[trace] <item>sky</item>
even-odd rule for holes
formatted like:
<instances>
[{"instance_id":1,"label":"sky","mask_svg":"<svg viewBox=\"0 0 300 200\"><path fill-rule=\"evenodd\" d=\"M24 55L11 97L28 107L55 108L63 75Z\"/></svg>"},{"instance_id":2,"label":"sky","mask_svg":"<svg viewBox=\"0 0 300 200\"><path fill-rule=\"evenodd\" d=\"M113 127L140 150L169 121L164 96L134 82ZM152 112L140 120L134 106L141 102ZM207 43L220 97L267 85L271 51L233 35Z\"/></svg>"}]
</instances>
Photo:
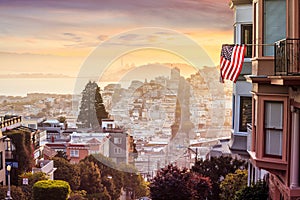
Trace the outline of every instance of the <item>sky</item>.
<instances>
[{"instance_id":1,"label":"sky","mask_svg":"<svg viewBox=\"0 0 300 200\"><path fill-rule=\"evenodd\" d=\"M46 73L63 74L71 76L77 76L90 55L99 47L112 53L123 47L128 49L120 55L113 57L108 67L103 70L108 75L117 74L127 66L139 66L151 63L158 63L185 62L186 60L176 53L157 48L146 48L154 43L158 45L167 41L171 41L180 45L182 41L173 35L177 35L195 42L205 51L214 64L218 66L221 46L224 43L232 43L233 37L233 12L228 5L228 0L104 0L0 0L0 74L35 73ZM142 37L139 30L148 30L147 28L156 29L159 34ZM186 51L190 50L188 46L181 47ZM165 36L168 31L169 37ZM100 56L99 60L105 59ZM160 30L167 30L166 33Z\"/></svg>"}]
</instances>

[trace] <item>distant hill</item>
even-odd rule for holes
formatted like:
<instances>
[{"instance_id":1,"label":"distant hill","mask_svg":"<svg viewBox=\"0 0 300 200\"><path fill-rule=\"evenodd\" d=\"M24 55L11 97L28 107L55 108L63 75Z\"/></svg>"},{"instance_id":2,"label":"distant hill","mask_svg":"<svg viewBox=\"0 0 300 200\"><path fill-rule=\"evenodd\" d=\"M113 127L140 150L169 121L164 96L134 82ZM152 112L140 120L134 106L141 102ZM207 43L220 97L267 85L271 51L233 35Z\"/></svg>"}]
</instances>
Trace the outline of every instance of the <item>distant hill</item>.
<instances>
[{"instance_id":1,"label":"distant hill","mask_svg":"<svg viewBox=\"0 0 300 200\"><path fill-rule=\"evenodd\" d=\"M48 74L40 73L21 73L19 74L0 74L0 78L71 78L73 77L62 74L54 74L46 73Z\"/></svg>"}]
</instances>

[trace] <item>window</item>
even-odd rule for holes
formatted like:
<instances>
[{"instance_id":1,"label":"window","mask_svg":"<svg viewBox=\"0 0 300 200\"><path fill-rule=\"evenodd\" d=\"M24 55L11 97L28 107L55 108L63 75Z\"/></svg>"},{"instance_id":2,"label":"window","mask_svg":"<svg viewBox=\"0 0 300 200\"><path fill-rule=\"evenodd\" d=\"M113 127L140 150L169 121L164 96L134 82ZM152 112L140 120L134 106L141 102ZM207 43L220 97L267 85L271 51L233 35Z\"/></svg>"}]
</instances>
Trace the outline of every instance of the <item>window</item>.
<instances>
[{"instance_id":1,"label":"window","mask_svg":"<svg viewBox=\"0 0 300 200\"><path fill-rule=\"evenodd\" d=\"M265 113L265 120L264 118L265 125L264 130L265 128L265 154L277 157L281 157L282 156L282 152L283 124L283 102L267 101L265 101L264 107Z\"/></svg>"},{"instance_id":2,"label":"window","mask_svg":"<svg viewBox=\"0 0 300 200\"><path fill-rule=\"evenodd\" d=\"M112 129L113 128L113 124L107 124L107 128L110 129Z\"/></svg>"},{"instance_id":3,"label":"window","mask_svg":"<svg viewBox=\"0 0 300 200\"><path fill-rule=\"evenodd\" d=\"M241 30L242 34L241 36L242 44L252 44L252 24L245 24L241 25ZM246 50L245 57L246 58L251 58L252 56L252 45L248 45Z\"/></svg>"},{"instance_id":4,"label":"window","mask_svg":"<svg viewBox=\"0 0 300 200\"><path fill-rule=\"evenodd\" d=\"M264 0L264 43L267 44L272 44L277 41L285 38L286 36L286 0ZM264 46L264 56L273 56L274 54L274 47L272 46Z\"/></svg>"},{"instance_id":5,"label":"window","mask_svg":"<svg viewBox=\"0 0 300 200\"><path fill-rule=\"evenodd\" d=\"M242 96L240 98L240 110L239 127L239 131L242 132L247 132L247 124L252 122L252 97L248 97Z\"/></svg>"},{"instance_id":6,"label":"window","mask_svg":"<svg viewBox=\"0 0 300 200\"><path fill-rule=\"evenodd\" d=\"M122 140L122 138L116 138L118 137L114 138L114 144L121 144Z\"/></svg>"},{"instance_id":7,"label":"window","mask_svg":"<svg viewBox=\"0 0 300 200\"><path fill-rule=\"evenodd\" d=\"M70 157L79 157L79 150L70 150Z\"/></svg>"},{"instance_id":8,"label":"window","mask_svg":"<svg viewBox=\"0 0 300 200\"><path fill-rule=\"evenodd\" d=\"M0 155L0 170L4 169L3 168L3 152L1 150Z\"/></svg>"},{"instance_id":9,"label":"window","mask_svg":"<svg viewBox=\"0 0 300 200\"><path fill-rule=\"evenodd\" d=\"M114 148L114 153L117 154L121 154L122 150L121 148L117 147Z\"/></svg>"},{"instance_id":10,"label":"window","mask_svg":"<svg viewBox=\"0 0 300 200\"><path fill-rule=\"evenodd\" d=\"M235 120L235 103L236 105L235 99L235 95L233 95L232 100L232 129L234 129L234 128L235 122L234 124Z\"/></svg>"}]
</instances>

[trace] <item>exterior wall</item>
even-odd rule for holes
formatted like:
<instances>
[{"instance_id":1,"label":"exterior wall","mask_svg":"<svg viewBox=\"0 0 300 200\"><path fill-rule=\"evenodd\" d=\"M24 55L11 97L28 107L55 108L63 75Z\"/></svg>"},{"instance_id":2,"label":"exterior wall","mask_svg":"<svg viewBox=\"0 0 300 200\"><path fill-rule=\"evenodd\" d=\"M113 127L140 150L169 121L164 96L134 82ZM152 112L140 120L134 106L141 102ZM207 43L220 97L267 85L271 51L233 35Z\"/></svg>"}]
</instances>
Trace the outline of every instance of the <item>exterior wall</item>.
<instances>
[{"instance_id":1,"label":"exterior wall","mask_svg":"<svg viewBox=\"0 0 300 200\"><path fill-rule=\"evenodd\" d=\"M0 165L0 185L3 184L1 185L6 185L6 178L5 163L5 148L4 141L3 139L1 130L0 129L0 134L2 138L0 138L0 160L1 158Z\"/></svg>"},{"instance_id":2,"label":"exterior wall","mask_svg":"<svg viewBox=\"0 0 300 200\"><path fill-rule=\"evenodd\" d=\"M70 162L73 163L79 163L79 161L83 159L87 156L89 155L89 149L87 145L71 145L73 146L69 146L67 147L67 151L66 153L68 157L69 159L70 157ZM71 150L78 150L78 156L71 156Z\"/></svg>"},{"instance_id":3,"label":"exterior wall","mask_svg":"<svg viewBox=\"0 0 300 200\"><path fill-rule=\"evenodd\" d=\"M300 199L299 164L299 144L300 140L299 135L299 126L300 122L299 118L300 104L300 76L274 76L274 56L264 56L264 41L264 15L264 0L253 0L254 15L254 41L256 45L254 47L254 57L252 60L252 75L255 75L251 79L253 86L253 106L252 125L252 142L250 154L253 167L259 169L265 169L270 172L269 179L269 192L271 199ZM266 141L265 130L265 107L264 109L265 101L283 101L283 107L282 147L282 157L273 157L265 154ZM286 25L281 28L286 28L286 34L285 38L299 38L299 9L300 2L296 0L286 0ZM276 10L273 11L276 16ZM270 18L274 14L271 13Z\"/></svg>"},{"instance_id":4,"label":"exterior wall","mask_svg":"<svg viewBox=\"0 0 300 200\"><path fill-rule=\"evenodd\" d=\"M240 101L241 96L251 97L251 83L245 81L244 75L249 75L252 71L251 58L245 58L242 70L237 82L233 86L233 95L232 102L233 100L232 123L231 138L230 149L235 153L248 157L246 152L247 148L247 131L240 131L241 108ZM243 41L243 25L252 25L252 6L251 1L241 0L243 1L231 1L231 7L234 11L234 44L241 44Z\"/></svg>"},{"instance_id":5,"label":"exterior wall","mask_svg":"<svg viewBox=\"0 0 300 200\"><path fill-rule=\"evenodd\" d=\"M117 163L125 163L129 162L127 160L127 134L125 133L110 133L109 152L109 157ZM116 142L119 138L121 141L120 143Z\"/></svg>"}]
</instances>

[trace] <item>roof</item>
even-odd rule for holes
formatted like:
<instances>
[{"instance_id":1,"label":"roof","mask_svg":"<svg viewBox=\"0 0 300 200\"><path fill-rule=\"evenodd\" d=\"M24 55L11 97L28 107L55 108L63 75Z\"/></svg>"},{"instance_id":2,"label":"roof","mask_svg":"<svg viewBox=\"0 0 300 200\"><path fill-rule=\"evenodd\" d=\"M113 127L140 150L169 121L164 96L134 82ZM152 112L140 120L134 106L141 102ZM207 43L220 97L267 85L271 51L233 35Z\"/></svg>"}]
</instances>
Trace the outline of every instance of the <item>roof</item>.
<instances>
[{"instance_id":1,"label":"roof","mask_svg":"<svg viewBox=\"0 0 300 200\"><path fill-rule=\"evenodd\" d=\"M42 123L58 124L60 123L58 120L54 119L49 119L51 120L47 120Z\"/></svg>"}]
</instances>

